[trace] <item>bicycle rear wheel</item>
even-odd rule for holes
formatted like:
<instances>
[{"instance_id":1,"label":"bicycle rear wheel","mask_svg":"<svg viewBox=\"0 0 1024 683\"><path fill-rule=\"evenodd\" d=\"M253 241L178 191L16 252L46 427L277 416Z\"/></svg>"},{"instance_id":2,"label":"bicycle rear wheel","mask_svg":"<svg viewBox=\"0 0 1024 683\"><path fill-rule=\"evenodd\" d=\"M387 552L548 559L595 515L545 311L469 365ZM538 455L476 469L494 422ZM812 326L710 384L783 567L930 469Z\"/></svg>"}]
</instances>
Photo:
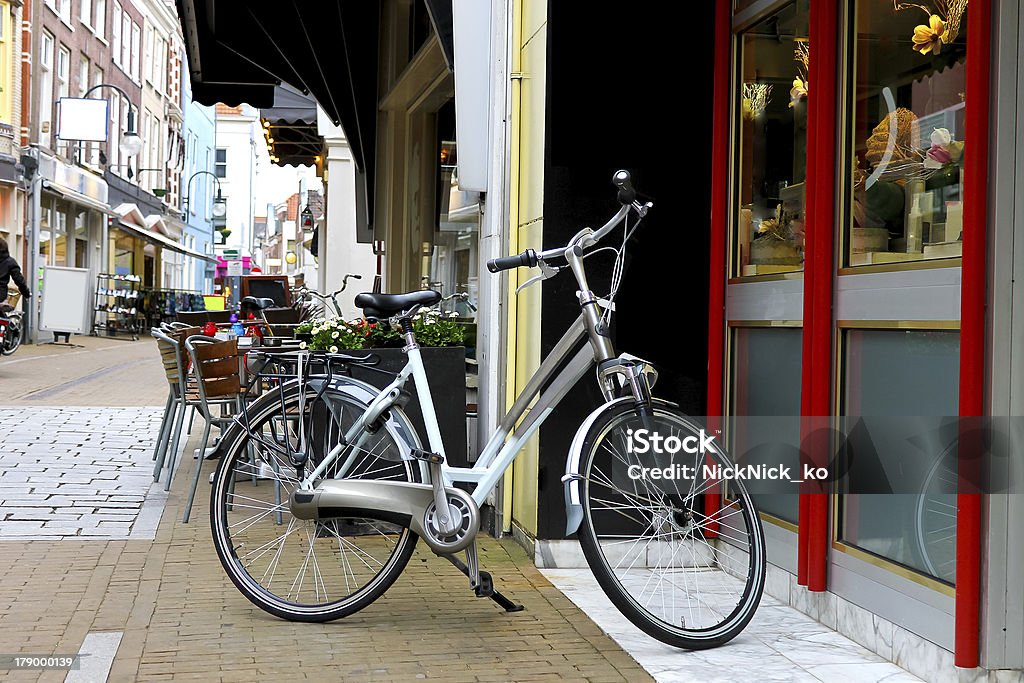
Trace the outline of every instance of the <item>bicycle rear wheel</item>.
<instances>
[{"instance_id":1,"label":"bicycle rear wheel","mask_svg":"<svg viewBox=\"0 0 1024 683\"><path fill-rule=\"evenodd\" d=\"M379 597L396 581L414 551L417 536L403 527L371 517L301 520L291 514L288 502L301 477L290 456L300 448L301 427L306 433L305 451L310 457L303 471L310 472L337 443L366 406L346 393L329 389L325 397L314 401L315 393L309 388L301 413L297 384L285 392L275 388L248 408L248 431L227 450L215 473L211 495L211 522L213 540L223 567L239 591L262 610L288 620L318 622L341 618L366 607ZM372 433L364 431L335 461L340 465L351 457L349 468L342 474L337 467L328 468L327 477L421 481L419 465L397 459L407 444L389 422Z\"/></svg>"},{"instance_id":2,"label":"bicycle rear wheel","mask_svg":"<svg viewBox=\"0 0 1024 683\"><path fill-rule=\"evenodd\" d=\"M630 404L613 405L594 424L583 443L581 494L583 520L578 534L582 549L598 582L615 606L636 626L658 640L683 649L706 649L721 645L740 633L754 614L762 594L766 571L764 535L754 504L740 481L730 481L719 510L704 510L704 493L720 489L721 483L703 475L703 465L731 466L728 456L715 446L702 453L653 456L629 447L634 430L645 429L664 438L699 437L700 428L677 409L656 402L651 415L641 418ZM673 464L695 468L690 479L655 479L630 466L664 468Z\"/></svg>"}]
</instances>

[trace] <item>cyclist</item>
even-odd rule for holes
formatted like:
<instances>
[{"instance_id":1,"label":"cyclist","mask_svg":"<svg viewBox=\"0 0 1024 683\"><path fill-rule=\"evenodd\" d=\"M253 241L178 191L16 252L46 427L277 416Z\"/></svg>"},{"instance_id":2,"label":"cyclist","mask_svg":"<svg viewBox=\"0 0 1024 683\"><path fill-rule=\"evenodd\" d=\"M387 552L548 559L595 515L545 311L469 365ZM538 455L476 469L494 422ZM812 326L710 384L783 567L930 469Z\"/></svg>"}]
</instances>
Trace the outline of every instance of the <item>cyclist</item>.
<instances>
[{"instance_id":1,"label":"cyclist","mask_svg":"<svg viewBox=\"0 0 1024 683\"><path fill-rule=\"evenodd\" d=\"M6 301L9 282L13 280L22 295L26 299L30 297L30 292L20 267L16 260L10 256L6 239L0 238L0 304Z\"/></svg>"}]
</instances>

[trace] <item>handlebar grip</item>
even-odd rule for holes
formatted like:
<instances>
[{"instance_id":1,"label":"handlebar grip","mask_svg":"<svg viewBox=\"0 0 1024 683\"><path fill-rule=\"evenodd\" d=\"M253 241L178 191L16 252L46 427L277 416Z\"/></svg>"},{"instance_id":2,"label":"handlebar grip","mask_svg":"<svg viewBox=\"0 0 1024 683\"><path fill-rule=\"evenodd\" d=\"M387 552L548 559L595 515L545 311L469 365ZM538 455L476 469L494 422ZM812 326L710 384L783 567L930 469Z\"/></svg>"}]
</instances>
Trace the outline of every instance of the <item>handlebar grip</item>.
<instances>
[{"instance_id":1,"label":"handlebar grip","mask_svg":"<svg viewBox=\"0 0 1024 683\"><path fill-rule=\"evenodd\" d=\"M612 181L615 186L619 189L618 194L618 201L623 205L630 205L636 198L636 192L631 183L631 176L629 172L625 170L619 170L613 176Z\"/></svg>"},{"instance_id":2,"label":"handlebar grip","mask_svg":"<svg viewBox=\"0 0 1024 683\"><path fill-rule=\"evenodd\" d=\"M536 253L533 249L528 249L520 254L516 255L492 259L487 262L487 268L492 273L496 273L500 271L521 267L533 267L537 265L538 261Z\"/></svg>"}]
</instances>

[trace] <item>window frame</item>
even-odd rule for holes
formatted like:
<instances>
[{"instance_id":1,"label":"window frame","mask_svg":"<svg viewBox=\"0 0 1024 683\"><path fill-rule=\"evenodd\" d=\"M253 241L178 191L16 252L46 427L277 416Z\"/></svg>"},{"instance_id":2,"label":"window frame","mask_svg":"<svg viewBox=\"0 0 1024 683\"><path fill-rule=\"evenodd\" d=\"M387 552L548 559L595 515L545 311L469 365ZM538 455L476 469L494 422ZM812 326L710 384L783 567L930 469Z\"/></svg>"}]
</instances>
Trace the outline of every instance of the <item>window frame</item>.
<instances>
[{"instance_id":1,"label":"window frame","mask_svg":"<svg viewBox=\"0 0 1024 683\"><path fill-rule=\"evenodd\" d=\"M732 19L730 48L729 127L728 137L729 143L728 174L726 191L727 201L725 221L726 233L726 265L725 272L727 284L803 279L806 259L806 236L805 241L805 262L800 264L799 269L775 273L742 275L739 251L739 218L741 155L741 132L738 123L741 116L742 98L739 94L743 80L742 47L743 34L749 29L789 6L795 6L799 0L755 0L741 10L735 10ZM804 200L804 224L808 223L806 190ZM808 24L808 40L813 28ZM805 177L810 165L805 163Z\"/></svg>"}]
</instances>

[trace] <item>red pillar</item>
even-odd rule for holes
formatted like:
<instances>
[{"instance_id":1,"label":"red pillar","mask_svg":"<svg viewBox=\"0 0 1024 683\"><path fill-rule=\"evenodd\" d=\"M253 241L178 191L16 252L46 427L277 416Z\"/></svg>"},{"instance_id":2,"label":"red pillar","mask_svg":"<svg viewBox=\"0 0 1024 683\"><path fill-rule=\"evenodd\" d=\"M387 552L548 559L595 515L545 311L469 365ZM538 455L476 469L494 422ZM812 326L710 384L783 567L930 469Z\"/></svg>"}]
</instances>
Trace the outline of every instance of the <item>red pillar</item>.
<instances>
[{"instance_id":1,"label":"red pillar","mask_svg":"<svg viewBox=\"0 0 1024 683\"><path fill-rule=\"evenodd\" d=\"M712 165L710 239L710 283L709 287L707 413L709 417L721 417L724 398L725 320L725 292L727 277L727 259L726 250L728 202L730 133L730 101L732 38L731 22L732 0L716 0L715 16ZM705 515L715 515L721 507L720 493L715 490L705 493ZM713 533L717 531L717 523L711 523L707 530ZM709 429L715 429L716 425L709 424Z\"/></svg>"},{"instance_id":2,"label":"red pillar","mask_svg":"<svg viewBox=\"0 0 1024 683\"><path fill-rule=\"evenodd\" d=\"M967 15L967 36L965 136L970 152L964 156L964 221L962 255L959 412L962 417L984 416L985 355L986 249L990 82L992 18L991 0L972 0ZM956 561L955 626L955 666L971 668L978 666L981 582L982 514L982 495L975 493L959 493L958 500ZM962 482L967 467L975 465L963 457L970 449L961 441L959 468Z\"/></svg>"},{"instance_id":3,"label":"red pillar","mask_svg":"<svg viewBox=\"0 0 1024 683\"><path fill-rule=\"evenodd\" d=\"M809 44L810 48L808 108L808 147L809 165L806 183L807 207L803 313L804 317L801 409L803 417L803 446L814 466L826 466L830 444L820 429L825 424L820 418L832 415L833 296L836 219L836 176L838 145L842 137L837 130L839 2L811 2L809 10ZM827 565L830 534L828 522L829 494L825 492L811 492L805 487L801 494L798 545L798 581L813 591L825 591L827 582Z\"/></svg>"}]
</instances>

